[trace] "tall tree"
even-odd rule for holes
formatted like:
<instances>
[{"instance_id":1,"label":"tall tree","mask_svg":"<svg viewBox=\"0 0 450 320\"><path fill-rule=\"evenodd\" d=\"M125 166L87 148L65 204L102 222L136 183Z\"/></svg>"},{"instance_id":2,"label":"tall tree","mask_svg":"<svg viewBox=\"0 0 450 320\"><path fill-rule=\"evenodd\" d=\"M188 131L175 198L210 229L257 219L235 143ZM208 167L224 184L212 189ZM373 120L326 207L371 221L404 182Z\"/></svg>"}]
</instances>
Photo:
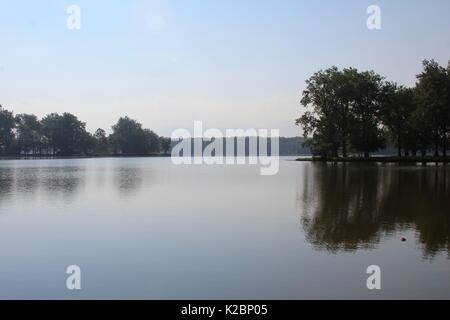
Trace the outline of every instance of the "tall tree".
<instances>
[{"instance_id":1,"label":"tall tree","mask_svg":"<svg viewBox=\"0 0 450 320\"><path fill-rule=\"evenodd\" d=\"M413 144L412 138L415 133L411 118L417 107L414 98L414 90L412 89L399 86L393 83L387 83L382 90L382 100L380 112L382 121L387 128L397 147L398 151L398 156L402 157L402 148L407 154L408 150L415 152L416 148Z\"/></svg>"},{"instance_id":2,"label":"tall tree","mask_svg":"<svg viewBox=\"0 0 450 320\"><path fill-rule=\"evenodd\" d=\"M171 138L163 137L161 137L160 140L160 151L163 153L167 154L171 149L171 142L172 144Z\"/></svg>"},{"instance_id":3,"label":"tall tree","mask_svg":"<svg viewBox=\"0 0 450 320\"><path fill-rule=\"evenodd\" d=\"M342 98L338 92L342 91L342 74L335 66L324 71L322 70L314 74L311 78L306 81L306 87L302 95L301 104L308 109L301 118L297 119L296 123L303 128L305 139L314 139L308 141L309 146L314 146L313 151L323 156L330 154L336 158L340 149L342 146L343 155L346 156L348 139L350 134L351 116L349 109L349 104Z\"/></svg>"},{"instance_id":4,"label":"tall tree","mask_svg":"<svg viewBox=\"0 0 450 320\"><path fill-rule=\"evenodd\" d=\"M359 72L355 69L344 69L344 78L350 89L348 95L343 95L351 101L353 118L351 140L352 144L356 151L364 154L364 157L368 158L371 152L375 152L384 146L384 136L381 127L381 122L379 117L381 105L381 92L383 85L383 78L372 71Z\"/></svg>"},{"instance_id":5,"label":"tall tree","mask_svg":"<svg viewBox=\"0 0 450 320\"><path fill-rule=\"evenodd\" d=\"M446 84L446 89L445 110L445 116L447 120L446 123L444 138L444 156L448 155L447 154L447 151L450 145L450 59L446 70L447 79Z\"/></svg>"},{"instance_id":6,"label":"tall tree","mask_svg":"<svg viewBox=\"0 0 450 320\"><path fill-rule=\"evenodd\" d=\"M13 131L15 127L15 120L12 112L5 109L0 105L0 154L11 154L14 141L14 133Z\"/></svg>"},{"instance_id":7,"label":"tall tree","mask_svg":"<svg viewBox=\"0 0 450 320\"><path fill-rule=\"evenodd\" d=\"M27 154L31 152L34 153L40 153L42 134L42 128L41 124L39 120L35 115L29 114L19 114L15 116L16 128L16 139L17 145L19 152L23 152Z\"/></svg>"},{"instance_id":8,"label":"tall tree","mask_svg":"<svg viewBox=\"0 0 450 320\"><path fill-rule=\"evenodd\" d=\"M160 150L160 142L159 137L157 134L152 131L148 129L144 129L144 135L146 146L146 152L149 153L158 153Z\"/></svg>"},{"instance_id":9,"label":"tall tree","mask_svg":"<svg viewBox=\"0 0 450 320\"><path fill-rule=\"evenodd\" d=\"M347 157L350 144L357 152L362 153L366 156L383 146L383 135L379 118L380 98L383 79L373 72L360 72L356 69L350 68L340 71L335 67L319 72L306 81L306 88L303 92L301 103L307 110L302 117L297 120L297 124L302 126L307 142L314 152L323 155L332 154L335 158L341 150L343 157Z\"/></svg>"},{"instance_id":10,"label":"tall tree","mask_svg":"<svg viewBox=\"0 0 450 320\"><path fill-rule=\"evenodd\" d=\"M104 129L98 128L100 129L97 129L93 136L95 142L94 143L94 153L97 155L104 155L108 154L109 150L109 145L108 138Z\"/></svg>"},{"instance_id":11,"label":"tall tree","mask_svg":"<svg viewBox=\"0 0 450 320\"><path fill-rule=\"evenodd\" d=\"M77 117L69 113L65 113L60 115L53 113L44 118L42 121L43 132L47 139L53 151L53 155L57 154L63 156L70 156L82 153L84 152L83 142L86 137L86 131L84 122L79 121Z\"/></svg>"},{"instance_id":12,"label":"tall tree","mask_svg":"<svg viewBox=\"0 0 450 320\"><path fill-rule=\"evenodd\" d=\"M447 70L439 65L436 61L432 60L431 61L425 60L423 63L423 71L417 77L418 81L416 85L416 95L418 104L420 109L419 114L424 119L430 122L430 126L434 147L434 153L437 157L441 148L446 156L447 142L447 138L449 133L450 121L448 107L448 75Z\"/></svg>"},{"instance_id":13,"label":"tall tree","mask_svg":"<svg viewBox=\"0 0 450 320\"><path fill-rule=\"evenodd\" d=\"M113 132L111 136L111 140L117 152L118 152L124 155L142 155L147 154L148 150L148 144L146 141L147 135L142 126L142 125L135 120L131 119L128 117L121 117L118 121L112 128Z\"/></svg>"}]
</instances>

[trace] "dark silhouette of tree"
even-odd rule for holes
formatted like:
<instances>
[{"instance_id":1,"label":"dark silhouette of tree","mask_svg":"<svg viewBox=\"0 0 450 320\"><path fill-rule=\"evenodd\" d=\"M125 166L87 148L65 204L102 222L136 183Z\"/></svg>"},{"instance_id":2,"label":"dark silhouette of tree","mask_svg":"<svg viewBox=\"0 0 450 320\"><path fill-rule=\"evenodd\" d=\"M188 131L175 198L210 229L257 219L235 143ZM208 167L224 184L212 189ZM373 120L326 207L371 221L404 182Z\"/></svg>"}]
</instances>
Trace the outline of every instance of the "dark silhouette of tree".
<instances>
[{"instance_id":1,"label":"dark silhouette of tree","mask_svg":"<svg viewBox=\"0 0 450 320\"><path fill-rule=\"evenodd\" d=\"M160 150L160 140L158 135L149 129L144 129L144 135L146 147L146 153L152 153L150 154L158 153Z\"/></svg>"},{"instance_id":2,"label":"dark silhouette of tree","mask_svg":"<svg viewBox=\"0 0 450 320\"><path fill-rule=\"evenodd\" d=\"M382 98L383 100L381 106L381 120L388 130L389 135L396 145L398 152L398 156L402 157L402 150L404 150L406 156L409 150L414 154L416 153L417 147L416 143L414 142L416 134L413 123L412 117L417 108L414 97L414 90L400 86L394 83L387 83L382 90Z\"/></svg>"},{"instance_id":3,"label":"dark silhouette of tree","mask_svg":"<svg viewBox=\"0 0 450 320\"><path fill-rule=\"evenodd\" d=\"M387 139L393 141L398 150L398 156L401 157L403 149L405 156L416 155L419 150L423 158L433 146L435 157L442 149L442 155L447 157L450 135L450 63L446 70L433 60L429 61L425 60L423 64L424 70L417 77L418 81L415 88L406 88L387 82L380 76L372 71L360 72L353 68L340 70L335 67L315 73L306 83L306 88L303 92L301 103L306 109L302 117L296 120L296 124L302 127L306 141L305 145L311 148L312 154L326 158L342 156L347 157L349 150L354 154L362 155L367 158L370 154L383 148Z\"/></svg>"},{"instance_id":4,"label":"dark silhouette of tree","mask_svg":"<svg viewBox=\"0 0 450 320\"><path fill-rule=\"evenodd\" d=\"M332 156L337 157L341 146L343 154L346 157L347 148L347 144L350 134L351 115L349 110L350 106L347 102L340 98L344 89L342 81L342 73L335 67L323 71L319 71L306 81L306 88L303 93L301 104L306 107L313 109L307 111L296 123L303 127L306 142L313 152L322 156Z\"/></svg>"},{"instance_id":5,"label":"dark silhouette of tree","mask_svg":"<svg viewBox=\"0 0 450 320\"><path fill-rule=\"evenodd\" d=\"M7 155L11 153L13 148L14 142L14 133L13 131L15 127L15 120L12 112L5 110L0 104L0 154Z\"/></svg>"},{"instance_id":6,"label":"dark silhouette of tree","mask_svg":"<svg viewBox=\"0 0 450 320\"><path fill-rule=\"evenodd\" d=\"M93 136L94 140L94 154L99 155L107 155L109 152L109 141L106 133L104 129L98 128L100 129L97 129Z\"/></svg>"},{"instance_id":7,"label":"dark silhouette of tree","mask_svg":"<svg viewBox=\"0 0 450 320\"><path fill-rule=\"evenodd\" d=\"M170 150L171 142L170 138L162 138L150 129L144 129L140 123L127 117L120 118L117 124L113 126L113 133L108 136L104 129L99 129L92 135L86 129L86 124L78 119L75 115L68 113L58 114L53 112L40 120L33 114L19 114L14 117L13 112L3 109L0 105L0 155L41 156L78 156L122 154L127 155L145 155L156 154Z\"/></svg>"},{"instance_id":8,"label":"dark silhouette of tree","mask_svg":"<svg viewBox=\"0 0 450 320\"><path fill-rule=\"evenodd\" d=\"M171 138L161 137L159 142L160 144L160 146L161 152L166 154L170 152L171 148L171 142L172 144Z\"/></svg>"},{"instance_id":9,"label":"dark silhouette of tree","mask_svg":"<svg viewBox=\"0 0 450 320\"><path fill-rule=\"evenodd\" d=\"M26 114L19 114L15 116L16 128L16 140L17 146L19 153L32 154L40 154L42 145L42 127L41 123L38 118L34 115Z\"/></svg>"},{"instance_id":10,"label":"dark silhouette of tree","mask_svg":"<svg viewBox=\"0 0 450 320\"><path fill-rule=\"evenodd\" d=\"M84 155L89 155L93 154L96 142L94 136L90 133L85 130L81 133L81 137L79 143L80 144L76 147L76 151L77 149L79 154L80 153Z\"/></svg>"},{"instance_id":11,"label":"dark silhouette of tree","mask_svg":"<svg viewBox=\"0 0 450 320\"><path fill-rule=\"evenodd\" d=\"M135 120L131 119L128 117L121 117L118 121L112 128L113 132L110 138L115 150L115 152L124 155L145 155L149 153L156 152L159 150L158 136L149 130L143 129L141 124Z\"/></svg>"},{"instance_id":12,"label":"dark silhouette of tree","mask_svg":"<svg viewBox=\"0 0 450 320\"><path fill-rule=\"evenodd\" d=\"M380 126L379 113L382 88L383 84L382 77L372 72L360 72L355 69L351 68L340 71L335 67L319 72L306 81L307 85L300 103L309 109L297 122L303 129L307 143L312 149L314 153L324 156L330 154L337 158L340 150L344 157L347 157L350 143L356 152L363 153L367 158L370 152L376 151L384 145L383 133Z\"/></svg>"},{"instance_id":13,"label":"dark silhouette of tree","mask_svg":"<svg viewBox=\"0 0 450 320\"><path fill-rule=\"evenodd\" d=\"M450 93L448 90L448 74L446 69L442 67L434 60L429 61L425 60L423 63L424 70L417 77L418 81L416 87L416 97L420 109L418 116L427 121L429 124L430 133L432 137L434 148L434 155L438 156L440 148L446 156L448 138L450 127L450 115L448 99Z\"/></svg>"},{"instance_id":14,"label":"dark silhouette of tree","mask_svg":"<svg viewBox=\"0 0 450 320\"><path fill-rule=\"evenodd\" d=\"M53 113L44 118L42 121L43 134L47 137L49 145L52 151L53 155L68 156L83 153L84 149L86 149L86 145L82 146L84 141L85 143L87 138L86 134L85 123L79 121L77 117L69 113L65 113L61 115Z\"/></svg>"},{"instance_id":15,"label":"dark silhouette of tree","mask_svg":"<svg viewBox=\"0 0 450 320\"><path fill-rule=\"evenodd\" d=\"M383 78L372 71L368 72L359 72L353 69L344 69L344 79L348 82L349 90L346 98L352 106L351 111L353 117L351 139L351 143L356 152L363 154L365 158L368 158L371 152L377 151L384 146L384 137L381 125L379 114L381 106L381 95L383 84Z\"/></svg>"}]
</instances>

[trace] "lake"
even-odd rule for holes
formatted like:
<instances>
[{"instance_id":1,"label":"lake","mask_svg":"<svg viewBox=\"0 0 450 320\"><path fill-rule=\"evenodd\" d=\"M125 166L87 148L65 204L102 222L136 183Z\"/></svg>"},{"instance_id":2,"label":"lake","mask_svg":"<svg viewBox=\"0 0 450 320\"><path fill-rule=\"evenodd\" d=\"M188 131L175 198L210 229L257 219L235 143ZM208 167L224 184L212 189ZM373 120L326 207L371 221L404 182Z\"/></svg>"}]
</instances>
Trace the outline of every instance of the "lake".
<instances>
[{"instance_id":1,"label":"lake","mask_svg":"<svg viewBox=\"0 0 450 320\"><path fill-rule=\"evenodd\" d=\"M272 176L260 176L258 166L174 166L169 158L107 158L103 159L41 160L0 160L0 298L51 299L105 298L176 299L410 299L422 298L450 299L450 168L445 166L354 164L326 164L291 161L282 157L279 174ZM66 288L66 268L70 265L80 265L82 289L71 291ZM367 290L367 268L370 264L381 267L381 290Z\"/></svg>"}]
</instances>

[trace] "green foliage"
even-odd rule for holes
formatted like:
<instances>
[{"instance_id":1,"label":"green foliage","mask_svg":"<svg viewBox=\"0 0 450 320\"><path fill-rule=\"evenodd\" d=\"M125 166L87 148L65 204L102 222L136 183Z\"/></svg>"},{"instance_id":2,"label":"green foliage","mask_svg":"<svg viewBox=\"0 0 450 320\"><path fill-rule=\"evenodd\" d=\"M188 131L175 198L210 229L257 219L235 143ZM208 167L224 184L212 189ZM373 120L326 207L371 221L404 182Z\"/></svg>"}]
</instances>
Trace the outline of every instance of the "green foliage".
<instances>
[{"instance_id":1,"label":"green foliage","mask_svg":"<svg viewBox=\"0 0 450 320\"><path fill-rule=\"evenodd\" d=\"M417 106L414 100L414 90L400 86L400 87L393 83L388 83L383 87L382 98L382 102L380 112L380 116L383 123L387 129L390 140L398 147L398 156L401 156L401 150L411 150L414 154L418 147L416 126L414 118Z\"/></svg>"},{"instance_id":2,"label":"green foliage","mask_svg":"<svg viewBox=\"0 0 450 320\"><path fill-rule=\"evenodd\" d=\"M42 129L44 134L48 139L48 147L50 147L54 155L69 156L76 154L81 154L87 150L86 145L88 139L85 127L85 123L79 121L77 117L69 113L65 113L61 115L54 113L42 118Z\"/></svg>"},{"instance_id":3,"label":"green foliage","mask_svg":"<svg viewBox=\"0 0 450 320\"><path fill-rule=\"evenodd\" d=\"M450 93L449 84L449 76L450 78L449 68L445 69L433 60L430 61L426 60L423 63L424 70L417 77L418 81L416 85L416 98L418 106L418 112L416 121L426 121L427 129L427 135L423 137L424 143L433 144L434 149L434 153L437 157L440 147L446 154L448 143L447 145L450 126L450 114L449 97Z\"/></svg>"},{"instance_id":4,"label":"green foliage","mask_svg":"<svg viewBox=\"0 0 450 320\"><path fill-rule=\"evenodd\" d=\"M126 155L144 155L148 153L150 144L147 140L147 138L150 138L150 133L145 131L142 127L142 125L135 120L131 119L128 117L124 117L119 119L117 123L112 127L113 132L111 136L111 140L114 147L115 152L119 154Z\"/></svg>"},{"instance_id":5,"label":"green foliage","mask_svg":"<svg viewBox=\"0 0 450 320\"><path fill-rule=\"evenodd\" d=\"M433 60L423 62L424 70L418 77L416 88L407 88L388 82L372 71L360 72L353 68L340 70L334 67L316 73L306 81L306 88L303 92L301 103L307 110L296 122L303 130L306 141L314 155L325 157L341 155L345 158L349 150L366 157L384 147L387 138L397 146L399 157L403 149L405 155L416 154L419 150L424 157L433 144L436 156L440 149L445 156L448 149L450 134L450 62L447 69L440 66Z\"/></svg>"},{"instance_id":6,"label":"green foliage","mask_svg":"<svg viewBox=\"0 0 450 320\"><path fill-rule=\"evenodd\" d=\"M162 137L161 137L159 141L161 150L161 152L166 154L170 152L171 150L171 144L172 142L170 138Z\"/></svg>"},{"instance_id":7,"label":"green foliage","mask_svg":"<svg viewBox=\"0 0 450 320\"><path fill-rule=\"evenodd\" d=\"M121 118L113 128L113 132L109 137L103 129L97 129L93 135L87 132L85 123L79 120L76 116L69 113L60 114L52 113L39 120L35 115L19 114L14 117L13 113L0 107L0 155L43 156L81 156L98 155L103 156L115 154L130 155L146 155L169 151L171 146L171 138L162 138L149 129L144 129L140 123L127 117Z\"/></svg>"},{"instance_id":8,"label":"green foliage","mask_svg":"<svg viewBox=\"0 0 450 320\"><path fill-rule=\"evenodd\" d=\"M16 141L18 149L22 152L26 154L31 153L38 153L42 145L42 127L41 123L38 118L34 115L23 114L19 114L15 116L16 128Z\"/></svg>"},{"instance_id":9,"label":"green foliage","mask_svg":"<svg viewBox=\"0 0 450 320\"><path fill-rule=\"evenodd\" d=\"M10 154L13 148L14 140L14 134L13 130L15 127L15 120L12 112L5 110L0 104L0 155Z\"/></svg>"},{"instance_id":10,"label":"green foliage","mask_svg":"<svg viewBox=\"0 0 450 320\"><path fill-rule=\"evenodd\" d=\"M94 134L93 136L94 142L93 150L95 155L107 155L109 152L109 141L106 133L104 129L98 128Z\"/></svg>"}]
</instances>

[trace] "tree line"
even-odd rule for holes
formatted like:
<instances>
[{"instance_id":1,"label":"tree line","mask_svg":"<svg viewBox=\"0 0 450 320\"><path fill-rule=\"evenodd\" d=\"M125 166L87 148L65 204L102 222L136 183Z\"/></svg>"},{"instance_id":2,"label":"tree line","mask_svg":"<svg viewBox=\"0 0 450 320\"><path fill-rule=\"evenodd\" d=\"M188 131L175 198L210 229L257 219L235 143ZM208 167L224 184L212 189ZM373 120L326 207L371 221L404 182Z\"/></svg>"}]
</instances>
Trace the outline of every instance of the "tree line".
<instances>
[{"instance_id":1,"label":"tree line","mask_svg":"<svg viewBox=\"0 0 450 320\"><path fill-rule=\"evenodd\" d=\"M12 111L7 110L0 105L0 156L74 156L139 155L146 155L166 153L170 152L171 142L170 138L161 137L149 129L143 128L141 124L135 120L125 117L120 118L116 124L112 126L112 133L108 135L105 130L98 128L93 135L86 130L86 124L78 119L75 115L68 113L59 114L55 113L50 114L41 119L32 114L20 114L14 115Z\"/></svg>"},{"instance_id":2,"label":"tree line","mask_svg":"<svg viewBox=\"0 0 450 320\"><path fill-rule=\"evenodd\" d=\"M446 156L449 149L450 129L450 60L447 68L440 66L435 60L424 60L422 72L417 77L415 87L405 87L389 81L372 71L361 72L354 68L339 69L335 67L319 71L306 81L306 88L302 94L301 104L308 110L295 122L303 129L306 144L314 155L326 158L357 156L368 158L372 152L376 152L388 145L395 145L399 157L406 156Z\"/></svg>"}]
</instances>

